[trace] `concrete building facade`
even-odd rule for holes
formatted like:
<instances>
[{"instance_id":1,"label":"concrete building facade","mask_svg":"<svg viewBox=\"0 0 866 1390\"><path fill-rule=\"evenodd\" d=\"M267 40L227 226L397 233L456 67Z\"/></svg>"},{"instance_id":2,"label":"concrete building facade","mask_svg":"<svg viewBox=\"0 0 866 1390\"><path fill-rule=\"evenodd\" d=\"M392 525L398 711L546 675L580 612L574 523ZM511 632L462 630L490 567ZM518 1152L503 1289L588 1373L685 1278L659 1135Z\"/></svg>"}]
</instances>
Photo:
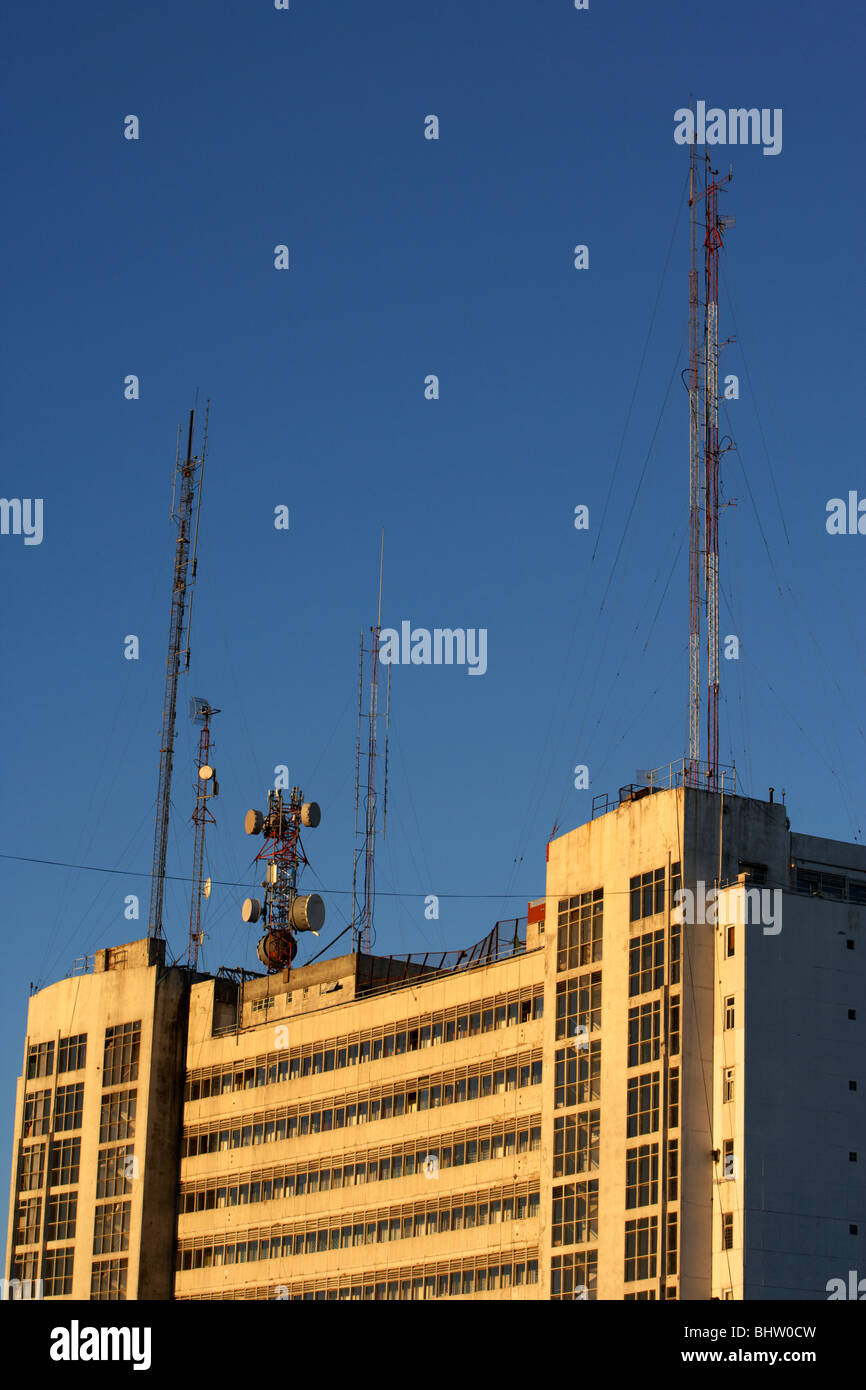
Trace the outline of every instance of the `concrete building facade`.
<instances>
[{"instance_id":1,"label":"concrete building facade","mask_svg":"<svg viewBox=\"0 0 866 1390\"><path fill-rule=\"evenodd\" d=\"M93 973L59 982L32 996L16 1121L7 1277L43 1279L45 1297L217 1299L819 1299L832 1279L866 1267L865 848L791 833L784 805L681 787L624 789L615 805L548 845L546 896L529 905L526 927L493 933L480 950L439 961L345 955L281 974L197 976L165 964L164 942L144 941L98 954Z\"/></svg>"}]
</instances>

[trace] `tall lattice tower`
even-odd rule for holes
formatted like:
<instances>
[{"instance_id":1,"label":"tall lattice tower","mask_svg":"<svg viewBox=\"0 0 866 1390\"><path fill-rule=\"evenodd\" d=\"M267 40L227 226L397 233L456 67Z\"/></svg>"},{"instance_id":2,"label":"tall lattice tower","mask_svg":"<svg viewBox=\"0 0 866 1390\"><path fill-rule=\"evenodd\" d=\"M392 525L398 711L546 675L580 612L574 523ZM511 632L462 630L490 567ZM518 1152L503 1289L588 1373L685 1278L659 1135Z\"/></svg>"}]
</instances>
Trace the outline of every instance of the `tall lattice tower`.
<instances>
[{"instance_id":1,"label":"tall lattice tower","mask_svg":"<svg viewBox=\"0 0 866 1390\"><path fill-rule=\"evenodd\" d=\"M193 455L195 409L190 410L186 456L181 462L179 426L171 510L171 517L177 527L170 624L162 723L151 890L148 923L148 936L161 937L163 933L163 905L170 808L178 681L183 657L183 669L188 671L190 655L190 633L192 596L187 607L187 594L195 583L197 564L196 553L209 412L209 401L206 410L200 454Z\"/></svg>"}]
</instances>

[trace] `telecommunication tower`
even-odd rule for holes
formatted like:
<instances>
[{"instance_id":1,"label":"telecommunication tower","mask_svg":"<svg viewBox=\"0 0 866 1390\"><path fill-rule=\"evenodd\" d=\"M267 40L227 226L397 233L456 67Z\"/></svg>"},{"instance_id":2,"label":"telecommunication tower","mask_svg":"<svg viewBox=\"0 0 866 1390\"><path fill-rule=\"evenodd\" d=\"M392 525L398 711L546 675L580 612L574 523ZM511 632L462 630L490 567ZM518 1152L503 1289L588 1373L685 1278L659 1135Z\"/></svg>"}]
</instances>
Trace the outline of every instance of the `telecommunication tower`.
<instances>
[{"instance_id":1,"label":"telecommunication tower","mask_svg":"<svg viewBox=\"0 0 866 1390\"><path fill-rule=\"evenodd\" d=\"M265 864L264 901L250 897L243 902L242 921L253 924L263 921L264 933L257 945L258 957L269 973L289 969L297 951L296 932L310 931L317 935L325 921L325 905L319 894L302 895L297 892L298 865L307 863L300 837L301 827L315 828L321 821L320 807L314 802L304 802L302 792L296 786L285 799L282 790L268 790L268 812L250 809L245 818L245 830L248 835L262 834L267 842L255 859Z\"/></svg>"},{"instance_id":2,"label":"telecommunication tower","mask_svg":"<svg viewBox=\"0 0 866 1390\"><path fill-rule=\"evenodd\" d=\"M700 668L701 553L703 549L703 597L706 614L707 690L707 752L705 772L707 788L715 791L719 780L719 480L718 381L719 349L718 314L719 257L725 228L734 224L734 218L718 215L718 192L732 179L732 172L720 181L706 154L704 188L698 189L696 145L693 125L689 180L690 233L688 394L690 430L689 547L689 751L685 784L701 785L700 738L701 691ZM704 255L703 298L700 294L697 255L698 233L698 204L704 203ZM700 323L701 302L704 310L703 332Z\"/></svg>"},{"instance_id":3,"label":"telecommunication tower","mask_svg":"<svg viewBox=\"0 0 866 1390\"><path fill-rule=\"evenodd\" d=\"M690 156L689 191L690 228L689 314L689 359L688 380L690 435L689 551L690 590L689 687L689 757L686 785L698 786L700 777L700 648L701 456L700 382L701 347L700 342L700 305L697 260L697 224L698 188L695 132L693 128Z\"/></svg>"},{"instance_id":4,"label":"telecommunication tower","mask_svg":"<svg viewBox=\"0 0 866 1390\"><path fill-rule=\"evenodd\" d=\"M200 455L193 456L195 409L190 410L186 459L180 460L180 426L178 433L171 511L170 515L177 527L169 639L163 708L151 891L148 921L148 936L161 937L163 933L163 903L168 836L178 680L184 656L184 671L189 669L192 597L187 611L187 592L195 584L197 564L196 551L206 448L209 401L206 410Z\"/></svg>"},{"instance_id":5,"label":"telecommunication tower","mask_svg":"<svg viewBox=\"0 0 866 1390\"><path fill-rule=\"evenodd\" d=\"M207 824L217 824L208 803L218 795L219 787L211 761L210 718L220 712L198 697L193 697L190 702L190 716L194 724L201 726L197 759L196 805L192 818L195 826L194 841L194 857L188 956L188 964L193 970L197 970L199 949L204 939L201 924L202 900L209 898L211 879L203 880L204 868L205 834Z\"/></svg>"},{"instance_id":6,"label":"telecommunication tower","mask_svg":"<svg viewBox=\"0 0 866 1390\"><path fill-rule=\"evenodd\" d=\"M360 953L371 954L374 938L373 924L375 900L375 848L378 831L378 794L376 784L376 767L378 757L378 722L383 717L385 731L382 833L384 839L387 820L390 700L390 664L388 670L384 716L379 711L379 647L380 643L384 541L384 532L381 541L377 625L370 629L371 639L369 648L365 648L363 632L360 643L358 714L358 733L356 747L355 822L356 847L354 852L352 925L355 948ZM365 656L369 665L369 703L367 713L363 709ZM358 871L362 855L364 862L363 897L359 908L358 899ZM361 782L361 758L366 756L366 784L362 805ZM364 719L368 721L366 739L361 739ZM359 827L363 809L363 826ZM361 751L365 741L366 753Z\"/></svg>"},{"instance_id":7,"label":"telecommunication tower","mask_svg":"<svg viewBox=\"0 0 866 1390\"><path fill-rule=\"evenodd\" d=\"M718 702L719 698L719 568L718 528L719 514L718 361L719 357L718 314L719 253L723 245L723 232L734 220L720 216L718 210L718 192L732 177L732 173L720 181L707 154L706 159L705 204L706 210L705 255L705 547L708 676L707 739L707 781L709 789L716 791L718 784L719 746Z\"/></svg>"}]
</instances>

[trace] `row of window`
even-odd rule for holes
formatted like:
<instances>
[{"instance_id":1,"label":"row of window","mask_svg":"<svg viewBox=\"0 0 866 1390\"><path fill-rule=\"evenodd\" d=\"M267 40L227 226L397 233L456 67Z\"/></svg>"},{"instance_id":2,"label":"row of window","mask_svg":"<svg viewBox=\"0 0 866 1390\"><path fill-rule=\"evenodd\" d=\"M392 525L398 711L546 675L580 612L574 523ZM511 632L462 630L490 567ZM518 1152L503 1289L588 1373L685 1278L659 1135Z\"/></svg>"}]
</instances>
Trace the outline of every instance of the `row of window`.
<instances>
[{"instance_id":1,"label":"row of window","mask_svg":"<svg viewBox=\"0 0 866 1390\"><path fill-rule=\"evenodd\" d=\"M556 988L555 1036L557 1040L581 1038L601 1028L601 1002L602 976L601 971L595 971L558 982Z\"/></svg>"},{"instance_id":2,"label":"row of window","mask_svg":"<svg viewBox=\"0 0 866 1390\"><path fill-rule=\"evenodd\" d=\"M603 925L603 889L599 888L559 902L557 944L557 971L561 972L600 961L602 957Z\"/></svg>"},{"instance_id":3,"label":"row of window","mask_svg":"<svg viewBox=\"0 0 866 1390\"><path fill-rule=\"evenodd\" d=\"M82 1128L84 1082L65 1086L59 1086L56 1091L54 1110L54 1129L61 1132ZM51 1128L51 1089L25 1094L22 1134L24 1138L47 1134Z\"/></svg>"},{"instance_id":4,"label":"row of window","mask_svg":"<svg viewBox=\"0 0 866 1390\"><path fill-rule=\"evenodd\" d=\"M336 1102L331 1098L299 1104L282 1106L247 1117L223 1119L185 1130L180 1154L184 1158L221 1150L284 1140L387 1119L414 1112L438 1108L542 1083L541 1052L537 1050L530 1054L516 1054L504 1060L489 1061L470 1067L394 1082L390 1087L376 1087L374 1092L354 1093Z\"/></svg>"},{"instance_id":5,"label":"row of window","mask_svg":"<svg viewBox=\"0 0 866 1390\"><path fill-rule=\"evenodd\" d=\"M79 1180L81 1137L57 1139L52 1145L48 1187L75 1185ZM42 1188L44 1177L46 1144L38 1143L22 1148L19 1167L19 1192Z\"/></svg>"},{"instance_id":6,"label":"row of window","mask_svg":"<svg viewBox=\"0 0 866 1390\"><path fill-rule=\"evenodd\" d=\"M598 1179L592 1179L578 1183L565 1183L553 1189L551 1232L551 1245L555 1247L583 1244L598 1238Z\"/></svg>"},{"instance_id":7,"label":"row of window","mask_svg":"<svg viewBox=\"0 0 866 1390\"><path fill-rule=\"evenodd\" d=\"M559 1109L585 1104L600 1099L601 1085L601 1042L597 1041L580 1040L555 1052L554 1108Z\"/></svg>"},{"instance_id":8,"label":"row of window","mask_svg":"<svg viewBox=\"0 0 866 1390\"><path fill-rule=\"evenodd\" d=\"M629 1078L627 1085L627 1137L634 1137L658 1131L659 1125L660 1072L656 1071ZM679 1067L670 1068L668 1082L668 1127L673 1130L679 1128Z\"/></svg>"},{"instance_id":9,"label":"row of window","mask_svg":"<svg viewBox=\"0 0 866 1390\"><path fill-rule=\"evenodd\" d=\"M844 876L798 867L796 874L796 891L835 900L847 900L854 903L866 904L866 881L848 878Z\"/></svg>"},{"instance_id":10,"label":"row of window","mask_svg":"<svg viewBox=\"0 0 866 1390\"><path fill-rule=\"evenodd\" d=\"M524 1153L541 1147L541 1124L529 1124L525 1121L502 1126L491 1132L465 1131L379 1151L367 1151L350 1155L339 1164L299 1164L225 1178L211 1179L181 1188L178 1210L184 1214L203 1210L310 1195L320 1192L397 1179L423 1173L433 1179L441 1170Z\"/></svg>"},{"instance_id":11,"label":"row of window","mask_svg":"<svg viewBox=\"0 0 866 1390\"><path fill-rule=\"evenodd\" d=\"M92 1265L90 1301L125 1301L127 1296L127 1284L128 1262L126 1258L94 1261Z\"/></svg>"},{"instance_id":12,"label":"row of window","mask_svg":"<svg viewBox=\"0 0 866 1390\"><path fill-rule=\"evenodd\" d=\"M81 1034L59 1039L57 1046L57 1073L61 1073L83 1069L86 1063L86 1050L87 1034ZM29 1045L28 1050L26 1076L29 1080L53 1075L55 1041Z\"/></svg>"},{"instance_id":13,"label":"row of window","mask_svg":"<svg viewBox=\"0 0 866 1390\"><path fill-rule=\"evenodd\" d=\"M392 1024L375 1031L344 1036L288 1051L256 1057L243 1065L219 1066L190 1072L185 1089L185 1100L194 1101L234 1091L250 1089L343 1069L539 1019L543 1017L543 986L493 997L478 1002Z\"/></svg>"},{"instance_id":14,"label":"row of window","mask_svg":"<svg viewBox=\"0 0 866 1390\"><path fill-rule=\"evenodd\" d=\"M553 1177L559 1177L582 1173L597 1168L599 1160L600 1110L592 1109L554 1118Z\"/></svg>"},{"instance_id":15,"label":"row of window","mask_svg":"<svg viewBox=\"0 0 866 1390\"><path fill-rule=\"evenodd\" d=\"M426 1300L489 1292L538 1283L538 1260L535 1252L519 1251L507 1256L488 1254L464 1260L443 1261L369 1273L362 1272L318 1280L298 1281L292 1284L247 1286L194 1295L178 1295L180 1301L205 1301L219 1299L267 1301L286 1299L292 1301L385 1301Z\"/></svg>"},{"instance_id":16,"label":"row of window","mask_svg":"<svg viewBox=\"0 0 866 1390\"><path fill-rule=\"evenodd\" d=\"M645 1064L658 1060L660 1055L662 1001L656 999L629 1009L628 1022L627 1066L631 1067ZM680 1049L680 996L673 996L668 1002L668 1055L676 1056Z\"/></svg>"},{"instance_id":17,"label":"row of window","mask_svg":"<svg viewBox=\"0 0 866 1390\"><path fill-rule=\"evenodd\" d=\"M659 1167L659 1144L646 1144L626 1151L626 1209L655 1205L658 1201L660 1180ZM679 1150L678 1139L668 1140L666 1187L666 1201L673 1202L678 1201L678 1162Z\"/></svg>"},{"instance_id":18,"label":"row of window","mask_svg":"<svg viewBox=\"0 0 866 1390\"><path fill-rule=\"evenodd\" d=\"M282 1225L230 1235L219 1233L179 1243L175 1268L180 1271L272 1259L285 1259L335 1250L416 1238L537 1217L540 1199L538 1190L529 1191L524 1185L519 1189L493 1189L476 1193L445 1196L426 1203L415 1203L359 1213L349 1217L323 1218L313 1227L302 1224Z\"/></svg>"}]
</instances>

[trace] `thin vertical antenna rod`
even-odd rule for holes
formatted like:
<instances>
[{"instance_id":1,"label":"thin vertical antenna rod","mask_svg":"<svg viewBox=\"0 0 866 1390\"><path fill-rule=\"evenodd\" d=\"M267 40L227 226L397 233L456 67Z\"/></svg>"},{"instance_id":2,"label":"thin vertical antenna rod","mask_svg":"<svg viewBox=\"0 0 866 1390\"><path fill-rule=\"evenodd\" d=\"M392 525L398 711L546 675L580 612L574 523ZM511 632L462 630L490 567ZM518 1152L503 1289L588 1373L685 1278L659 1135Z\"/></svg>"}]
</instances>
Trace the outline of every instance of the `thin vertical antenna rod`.
<instances>
[{"instance_id":1,"label":"thin vertical antenna rod","mask_svg":"<svg viewBox=\"0 0 866 1390\"><path fill-rule=\"evenodd\" d=\"M373 922L375 898L375 848L377 801L376 786L376 768L378 725L379 642L380 637L384 547L384 530L381 541L377 622L372 634L370 654L370 698L367 773L364 904L360 942L360 952L370 954L373 942Z\"/></svg>"},{"instance_id":2,"label":"thin vertical antenna rod","mask_svg":"<svg viewBox=\"0 0 866 1390\"><path fill-rule=\"evenodd\" d=\"M700 387L700 313L697 260L697 209L698 201L695 133L694 124L690 152L689 198L690 220L689 325L689 408L690 430L689 557L690 570L689 705L689 765L686 785L698 786L699 781L700 753L700 597L701 503L700 495L701 473L701 440L699 399Z\"/></svg>"},{"instance_id":3,"label":"thin vertical antenna rod","mask_svg":"<svg viewBox=\"0 0 866 1390\"><path fill-rule=\"evenodd\" d=\"M370 629L371 641L369 652L365 649L363 635L361 641L361 667L359 681L359 728L356 755L356 804L355 829L359 842L355 851L355 867L353 877L353 919L355 945L358 952L370 954L374 939L373 925L375 901L375 855L379 793L377 789L378 725L381 715L379 709L379 653L381 625L384 551L384 534L383 530L380 552L379 588L376 625ZM387 809L388 763L388 729L390 710L390 671L386 689L383 815L382 833L384 837ZM368 721L365 756L367 761L365 792L363 798L363 827L359 834L359 809L361 802L361 723L365 716ZM369 706L366 717L363 711L363 675L365 655L369 655L370 668L369 685ZM362 853L364 861L363 897L359 906L357 888L358 870Z\"/></svg>"},{"instance_id":4,"label":"thin vertical antenna rod","mask_svg":"<svg viewBox=\"0 0 866 1390\"><path fill-rule=\"evenodd\" d=\"M352 920L353 927L353 947L358 945L355 927L357 920L357 879L360 850L357 844L360 794L361 731L363 715L364 636L362 631L360 637L359 681L358 686L358 731L356 741L355 795L354 816L354 832L356 843L353 855Z\"/></svg>"},{"instance_id":5,"label":"thin vertical antenna rod","mask_svg":"<svg viewBox=\"0 0 866 1390\"><path fill-rule=\"evenodd\" d=\"M205 834L207 824L216 824L215 818L209 808L208 802L218 794L218 785L211 764L211 746L209 723L211 717L220 712L205 701L193 701L193 718L202 724L197 758L196 805L192 818L195 826L192 891L190 915L190 931L187 963L193 970L197 970L199 949L202 942L201 918L204 889L204 866Z\"/></svg>"},{"instance_id":6,"label":"thin vertical antenna rod","mask_svg":"<svg viewBox=\"0 0 866 1390\"><path fill-rule=\"evenodd\" d=\"M170 625L163 709L151 890L147 936L163 937L163 907L176 715L177 689L184 638L184 622L189 581L189 564L193 517L204 459L204 445L200 458L192 454L195 411L190 410L187 452L184 462L176 461L172 515L177 525L177 530Z\"/></svg>"},{"instance_id":7,"label":"thin vertical antenna rod","mask_svg":"<svg viewBox=\"0 0 866 1390\"><path fill-rule=\"evenodd\" d=\"M724 220L719 217L717 171L712 171L710 157L706 155L705 310L705 390L704 394L705 458L705 577L707 620L708 697L707 716L707 786L714 791L718 789L719 739L719 641L718 618L719 596L719 548L718 544L719 498L718 375L718 270Z\"/></svg>"}]
</instances>

